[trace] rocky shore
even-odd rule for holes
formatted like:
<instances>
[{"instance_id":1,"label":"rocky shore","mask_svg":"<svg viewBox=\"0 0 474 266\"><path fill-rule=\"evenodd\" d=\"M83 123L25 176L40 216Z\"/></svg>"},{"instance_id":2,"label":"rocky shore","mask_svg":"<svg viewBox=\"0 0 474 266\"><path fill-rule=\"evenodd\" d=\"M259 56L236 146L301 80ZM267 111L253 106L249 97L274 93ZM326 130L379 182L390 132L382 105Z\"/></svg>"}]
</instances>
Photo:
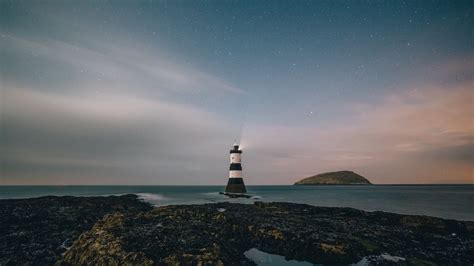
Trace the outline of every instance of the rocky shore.
<instances>
[{"instance_id":1,"label":"rocky shore","mask_svg":"<svg viewBox=\"0 0 474 266\"><path fill-rule=\"evenodd\" d=\"M46 197L34 199L0 201L0 221L2 225L0 240L0 265L29 264L33 265L124 264L158 265L179 264L254 265L243 253L253 248L269 253L281 255L288 259L328 265L357 263L365 258L368 264L379 254L388 254L402 258L395 261L383 261L384 265L396 264L407 265L471 265L474 261L474 222L466 222L422 216L403 215L381 212L366 212L349 208L331 208L289 203L270 203L256 202L251 205L223 203L171 206L153 208L132 195L116 197L75 198L71 197Z\"/></svg>"},{"instance_id":2,"label":"rocky shore","mask_svg":"<svg viewBox=\"0 0 474 266\"><path fill-rule=\"evenodd\" d=\"M109 213L121 212L132 215L137 212L150 210L151 206L137 199L136 195L126 195L124 196L96 197L73 197L69 196L59 197L51 196L28 199L16 199L0 200L0 265L53 265L80 234L92 228L95 223Z\"/></svg>"}]
</instances>

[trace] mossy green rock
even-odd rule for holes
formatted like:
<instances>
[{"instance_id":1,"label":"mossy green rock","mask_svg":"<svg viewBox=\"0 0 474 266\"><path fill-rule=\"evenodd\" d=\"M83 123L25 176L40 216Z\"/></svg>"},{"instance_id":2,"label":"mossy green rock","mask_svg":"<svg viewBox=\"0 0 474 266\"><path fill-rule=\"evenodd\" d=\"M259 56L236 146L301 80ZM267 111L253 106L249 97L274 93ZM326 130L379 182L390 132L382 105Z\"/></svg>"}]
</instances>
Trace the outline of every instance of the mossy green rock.
<instances>
[{"instance_id":1,"label":"mossy green rock","mask_svg":"<svg viewBox=\"0 0 474 266\"><path fill-rule=\"evenodd\" d=\"M223 203L165 206L138 213L116 213L107 215L95 224L92 229L82 234L65 254L58 265L237 265L256 265L243 254L251 248L256 248L264 252L281 255L288 259L326 265L347 265L361 261L365 256L375 265L394 265L389 261L378 262L377 258L381 253L441 265L468 265L474 258L469 251L474 247L472 227L474 222L462 222L431 217L402 215L382 212L366 212L349 208L316 207L302 204L257 202L253 204Z\"/></svg>"},{"instance_id":2,"label":"mossy green rock","mask_svg":"<svg viewBox=\"0 0 474 266\"><path fill-rule=\"evenodd\" d=\"M152 208L133 195L116 197L54 197L19 200L0 200L0 219L4 234L0 234L0 265L217 265L255 265L255 262L244 256L245 252L253 248L264 252L283 256L287 259L326 265L347 265L359 262L364 259L370 265L471 265L474 259L474 222L449 220L426 216L404 215L376 211L367 212L350 208L317 207L302 204L278 202L256 202L252 204L240 204L224 202L198 205L177 205ZM386 261L383 254L402 258L397 262ZM84 218L97 219L91 223L84 223Z\"/></svg>"},{"instance_id":3,"label":"mossy green rock","mask_svg":"<svg viewBox=\"0 0 474 266\"><path fill-rule=\"evenodd\" d=\"M94 197L50 196L26 199L6 199L0 200L0 265L53 265L73 243L81 234L90 230L98 220L102 219L105 215L118 212L130 214L148 210L152 208L149 204L139 200L136 195L124 195L120 196Z\"/></svg>"}]
</instances>

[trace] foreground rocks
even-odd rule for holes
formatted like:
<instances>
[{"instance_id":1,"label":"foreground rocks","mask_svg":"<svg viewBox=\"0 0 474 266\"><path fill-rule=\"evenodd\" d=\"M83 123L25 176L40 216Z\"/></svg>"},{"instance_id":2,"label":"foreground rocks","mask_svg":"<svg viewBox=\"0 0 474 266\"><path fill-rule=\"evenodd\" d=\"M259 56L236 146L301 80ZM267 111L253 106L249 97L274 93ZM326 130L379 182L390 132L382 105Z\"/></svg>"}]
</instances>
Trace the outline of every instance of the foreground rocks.
<instances>
[{"instance_id":1,"label":"foreground rocks","mask_svg":"<svg viewBox=\"0 0 474 266\"><path fill-rule=\"evenodd\" d=\"M409 216L380 212L370 213L349 208L329 208L287 203L264 203L258 202L253 205L222 203L201 205L171 206L161 207L137 214L117 213L107 215L90 230L82 235L65 254L63 260L58 264L141 264L146 265L179 264L254 265L244 255L244 251L255 248L268 253L282 255L289 259L330 265L356 263L364 257L386 253L404 258L397 264L408 264L427 265L435 264L448 265L470 265L474 260L472 251L474 247L474 222L462 222L422 216Z\"/></svg>"},{"instance_id":2,"label":"foreground rocks","mask_svg":"<svg viewBox=\"0 0 474 266\"><path fill-rule=\"evenodd\" d=\"M18 199L0 200L0 265L53 265L80 234L92 228L93 225L107 213L119 212L131 214L152 209L149 205L138 200L136 195L127 195L123 196L97 197L56 197L52 196L29 199Z\"/></svg>"},{"instance_id":3,"label":"foreground rocks","mask_svg":"<svg viewBox=\"0 0 474 266\"><path fill-rule=\"evenodd\" d=\"M197 205L170 206L153 208L137 199L133 194L119 197L96 197L86 198L64 197L47 197L23 200L0 200L0 221L2 225L0 239L0 265L30 264L35 265L106 265L173 265L177 264L254 265L243 253L253 247L268 253L282 255L289 259L329 265L355 263L364 258L369 263L379 259L381 253L399 257L397 264L424 265L471 265L474 260L474 222L465 222L422 216L410 216L379 212L366 212L349 208L315 207L301 204L256 202L252 205L221 203ZM385 266L396 262L383 261Z\"/></svg>"}]
</instances>

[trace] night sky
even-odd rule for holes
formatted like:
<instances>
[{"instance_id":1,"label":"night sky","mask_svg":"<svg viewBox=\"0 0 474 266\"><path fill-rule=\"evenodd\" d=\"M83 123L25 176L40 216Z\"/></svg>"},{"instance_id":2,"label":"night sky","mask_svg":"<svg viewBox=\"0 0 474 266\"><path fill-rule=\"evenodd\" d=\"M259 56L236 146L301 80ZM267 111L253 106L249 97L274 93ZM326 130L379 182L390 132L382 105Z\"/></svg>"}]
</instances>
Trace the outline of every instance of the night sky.
<instances>
[{"instance_id":1,"label":"night sky","mask_svg":"<svg viewBox=\"0 0 474 266\"><path fill-rule=\"evenodd\" d=\"M243 145L243 174L246 184L291 184L302 177L333 170L353 170L377 183L474 183L474 30L474 6L472 1L103 1L5 1L0 1L0 63L1 69L0 136L1 184L90 184L225 185L228 177L229 151L235 139Z\"/></svg>"}]
</instances>

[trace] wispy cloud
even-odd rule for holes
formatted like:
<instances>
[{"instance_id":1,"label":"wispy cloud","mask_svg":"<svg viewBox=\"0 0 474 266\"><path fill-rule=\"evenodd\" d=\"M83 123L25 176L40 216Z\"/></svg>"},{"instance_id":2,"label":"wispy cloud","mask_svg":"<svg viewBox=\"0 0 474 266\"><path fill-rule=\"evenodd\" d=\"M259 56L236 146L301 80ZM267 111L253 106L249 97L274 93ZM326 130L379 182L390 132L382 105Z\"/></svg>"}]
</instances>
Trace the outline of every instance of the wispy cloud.
<instances>
[{"instance_id":1,"label":"wispy cloud","mask_svg":"<svg viewBox=\"0 0 474 266\"><path fill-rule=\"evenodd\" d=\"M243 133L244 170L247 184L286 184L299 178L319 172L341 169L355 169L377 183L472 182L473 111L472 88L474 69L471 45L465 45L471 30L452 8L433 10L428 5L419 7L435 15L429 25L407 23L406 12L402 12L375 34L364 27L347 27L358 15L330 24L323 12L317 16L310 9L277 10L262 18L267 22L252 30L247 22L254 20L256 14L223 7L217 12L202 12L213 5L203 1L194 9L181 3L155 2L91 3L12 1L0 19L1 82L0 115L1 184L222 184L226 181L228 145L240 134L246 105L249 111ZM314 27L303 27L296 21L282 21L279 12L301 16L303 24L321 26L315 39ZM371 23L384 19L384 11L374 10ZM338 5L327 8L337 12Z\"/></svg>"},{"instance_id":2,"label":"wispy cloud","mask_svg":"<svg viewBox=\"0 0 474 266\"><path fill-rule=\"evenodd\" d=\"M67 96L16 88L4 91L2 109L2 124L3 134L0 142L2 149L1 159L5 163L2 182L11 183L36 180L42 182L80 183L83 181L68 178L69 174L76 175L80 172L87 176L96 176L98 183L104 182L99 178L115 176L114 182L123 183L134 183L130 175L142 175L142 182L160 183L159 177L167 175L164 182L170 182L173 177L188 176L196 164L207 164L210 160L225 161L224 157L219 156L221 150L227 147L228 141L225 137L231 134L232 127L220 117L214 114L189 105L126 96L110 95L81 95ZM194 172L206 175L216 170L211 167ZM33 167L42 171L31 171ZM70 172L64 173L68 166Z\"/></svg>"},{"instance_id":3,"label":"wispy cloud","mask_svg":"<svg viewBox=\"0 0 474 266\"><path fill-rule=\"evenodd\" d=\"M107 81L110 87L139 91L144 88L150 88L163 93L185 92L198 93L217 93L222 92L227 93L246 94L246 92L232 84L220 78L199 70L189 65L177 62L167 58L163 52L156 49L154 51L136 44L123 40L113 44L101 41L94 41L93 49L81 45L50 38L32 39L3 33L1 48L8 53L14 53L25 54L72 67L76 74L88 76L80 86L85 87L97 87L98 81Z\"/></svg>"},{"instance_id":4,"label":"wispy cloud","mask_svg":"<svg viewBox=\"0 0 474 266\"><path fill-rule=\"evenodd\" d=\"M277 182L283 182L289 178L296 179L319 172L351 168L369 176L374 182L387 183L464 182L470 183L474 182L472 162L473 156L472 147L474 143L473 100L472 88L470 82L453 87L419 87L406 89L403 93L388 95L379 103L370 105L357 103L353 105L351 122L344 124L334 124L324 128L312 127L291 127L257 126L247 129L246 141L252 154L269 155L259 166L253 165L254 169L259 169L252 176L272 177ZM284 158L274 155L277 150L286 152Z\"/></svg>"},{"instance_id":5,"label":"wispy cloud","mask_svg":"<svg viewBox=\"0 0 474 266\"><path fill-rule=\"evenodd\" d=\"M101 38L89 38L87 43L71 41L48 37L27 37L11 33L2 33L0 49L8 54L12 64L2 76L2 94L0 107L2 134L0 141L2 168L0 184L81 184L85 183L102 184L106 183L121 184L147 183L152 184L197 184L223 178L225 171L216 165L214 161L221 161L225 165L224 153L233 137L234 125L230 124L221 116L209 110L210 105L202 106L195 104L194 98L215 99L217 103L224 98L246 93L229 82L175 59L163 50L146 48L138 43L118 38L116 42L108 42ZM42 63L43 69L13 69L17 61L25 59ZM197 175L207 177L203 179L189 179ZM43 84L37 82L45 79L51 80ZM43 77L34 77L39 71ZM87 32L91 36L97 33Z\"/></svg>"}]
</instances>

